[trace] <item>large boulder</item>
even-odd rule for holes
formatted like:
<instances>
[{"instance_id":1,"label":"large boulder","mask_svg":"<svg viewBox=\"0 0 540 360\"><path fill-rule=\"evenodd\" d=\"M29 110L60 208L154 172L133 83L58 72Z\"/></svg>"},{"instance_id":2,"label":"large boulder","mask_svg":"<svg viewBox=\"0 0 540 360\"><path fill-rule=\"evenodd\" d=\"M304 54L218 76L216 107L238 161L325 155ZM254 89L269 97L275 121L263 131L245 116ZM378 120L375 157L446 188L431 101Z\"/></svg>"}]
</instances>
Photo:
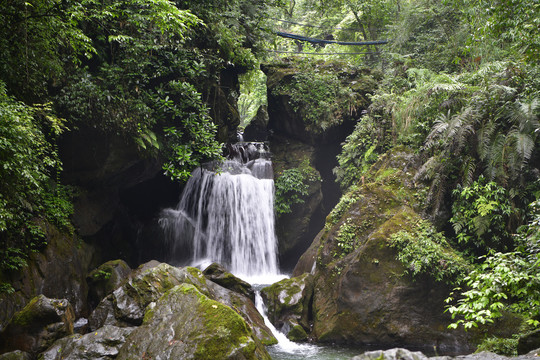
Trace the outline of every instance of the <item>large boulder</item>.
<instances>
[{"instance_id":1,"label":"large boulder","mask_svg":"<svg viewBox=\"0 0 540 360\"><path fill-rule=\"evenodd\" d=\"M14 313L20 310L33 298L41 294L50 298L66 298L72 306L77 316L84 316L88 310L86 296L88 289L86 282L86 276L92 256L92 249L76 236L60 232L53 226L49 224L43 224L47 239L47 247L41 252L31 254L27 266L19 272L5 274L0 274L0 282L5 281L11 284L15 291L11 293L0 292L0 330L5 326ZM2 275L7 277L2 279Z\"/></svg>"},{"instance_id":2,"label":"large boulder","mask_svg":"<svg viewBox=\"0 0 540 360\"><path fill-rule=\"evenodd\" d=\"M277 329L286 334L288 338L294 341L304 341L308 339L308 333L310 330L310 306L313 295L313 286L312 282L313 278L311 274L304 274L296 278L284 279L267 287L261 289L261 295L267 307L267 315L269 319Z\"/></svg>"},{"instance_id":3,"label":"large boulder","mask_svg":"<svg viewBox=\"0 0 540 360\"><path fill-rule=\"evenodd\" d=\"M143 324L132 333L120 350L117 359L124 360L136 358L169 359L271 359L266 350L240 315L229 307L219 302L210 299L191 284L183 284L174 287L165 293L156 304L148 309L145 315Z\"/></svg>"},{"instance_id":4,"label":"large boulder","mask_svg":"<svg viewBox=\"0 0 540 360\"><path fill-rule=\"evenodd\" d=\"M89 273L86 279L89 287L88 299L89 305L93 308L97 306L102 299L113 291L118 288L131 272L131 269L125 261L121 260L112 260L103 264Z\"/></svg>"},{"instance_id":5,"label":"large boulder","mask_svg":"<svg viewBox=\"0 0 540 360\"><path fill-rule=\"evenodd\" d=\"M189 284L194 286L202 293L209 298L220 302L233 309L246 321L253 330L256 336L266 345L275 344L276 340L264 323L264 319L255 307L253 301L241 292L232 291L207 279L198 269L189 267L183 268L177 268L167 264L153 261L142 265L130 275L129 279L109 295L103 299L91 315L89 319L90 330L94 331L106 325L112 325L122 327L137 326L142 324L148 307L153 305L169 290L181 284ZM239 289L246 291L245 285ZM227 286L233 284L226 281Z\"/></svg>"},{"instance_id":6,"label":"large boulder","mask_svg":"<svg viewBox=\"0 0 540 360\"><path fill-rule=\"evenodd\" d=\"M126 341L127 337L135 328L133 327L125 327L123 328L107 325L97 330L84 335L78 334L63 338L57 341L48 349L39 356L39 360L72 360L115 359L120 349Z\"/></svg>"},{"instance_id":7,"label":"large boulder","mask_svg":"<svg viewBox=\"0 0 540 360\"><path fill-rule=\"evenodd\" d=\"M404 149L398 149L381 157L366 176L365 183L352 188L329 215L325 226L298 263L293 275L312 272L314 276L312 311L313 323L312 336L321 342L368 344L377 344L384 347L405 345L419 347L436 348L443 351L463 351L472 350L469 340L465 333L446 329L451 320L444 310L444 301L452 288L429 275L411 276L403 264L397 258L397 250L388 245L391 235L402 230L411 229L421 220L417 186L412 178L416 167L416 158Z\"/></svg>"},{"instance_id":8,"label":"large boulder","mask_svg":"<svg viewBox=\"0 0 540 360\"><path fill-rule=\"evenodd\" d=\"M15 314L7 326L0 334L0 353L18 350L34 354L38 353L46 349L56 340L71 334L73 334L73 324L75 317L73 309L66 299L49 299L41 294L30 301L22 310Z\"/></svg>"},{"instance_id":9,"label":"large boulder","mask_svg":"<svg viewBox=\"0 0 540 360\"><path fill-rule=\"evenodd\" d=\"M195 283L197 286L207 288L202 281L197 277L191 275L189 268L177 268L164 263L151 262L150 268L147 263L142 265L130 275L129 279L100 302L98 306L91 315L89 320L91 329L97 329L105 325L128 326L126 325L136 326L142 323L147 306L158 299L168 290L185 282L190 283Z\"/></svg>"},{"instance_id":10,"label":"large boulder","mask_svg":"<svg viewBox=\"0 0 540 360\"><path fill-rule=\"evenodd\" d=\"M217 263L211 263L203 272L204 276L208 279L217 284L225 288L243 295L249 298L253 301L255 301L255 292L250 284L235 276L231 273L226 270L223 266Z\"/></svg>"},{"instance_id":11,"label":"large boulder","mask_svg":"<svg viewBox=\"0 0 540 360\"><path fill-rule=\"evenodd\" d=\"M517 348L518 354L525 354L535 349L540 349L540 330L536 330L524 335L519 338Z\"/></svg>"}]
</instances>

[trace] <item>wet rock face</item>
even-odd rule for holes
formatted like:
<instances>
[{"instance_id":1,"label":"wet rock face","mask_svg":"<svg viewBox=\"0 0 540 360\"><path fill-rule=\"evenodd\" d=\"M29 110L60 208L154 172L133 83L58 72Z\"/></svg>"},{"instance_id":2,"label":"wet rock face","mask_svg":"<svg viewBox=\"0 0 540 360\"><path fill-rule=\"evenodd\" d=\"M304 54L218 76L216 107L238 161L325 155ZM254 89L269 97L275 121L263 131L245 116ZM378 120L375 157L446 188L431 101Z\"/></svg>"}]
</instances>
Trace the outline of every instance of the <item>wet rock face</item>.
<instances>
[{"instance_id":1,"label":"wet rock face","mask_svg":"<svg viewBox=\"0 0 540 360\"><path fill-rule=\"evenodd\" d=\"M31 355L25 352L19 351L21 350L18 350L11 352L0 355L0 360L30 360L32 359Z\"/></svg>"},{"instance_id":2,"label":"wet rock face","mask_svg":"<svg viewBox=\"0 0 540 360\"><path fill-rule=\"evenodd\" d=\"M0 334L0 353L19 350L33 354L39 353L47 348L56 340L71 334L73 334L73 324L75 317L73 309L66 299L50 299L42 295L40 295L29 302L20 312L16 313L7 326Z\"/></svg>"},{"instance_id":3,"label":"wet rock face","mask_svg":"<svg viewBox=\"0 0 540 360\"><path fill-rule=\"evenodd\" d=\"M296 168L307 165L312 168L315 175L313 181L308 181L307 195L301 197L303 203L292 204L290 213L276 215L276 231L279 242L280 265L283 269L290 270L298 259L299 255L307 249L315 236L320 230L320 225L324 222L322 185L323 181L315 167L315 148L299 141L274 135L270 144L273 155L273 165L275 178L279 177L284 170Z\"/></svg>"},{"instance_id":4,"label":"wet rock face","mask_svg":"<svg viewBox=\"0 0 540 360\"><path fill-rule=\"evenodd\" d=\"M16 291L12 294L0 293L0 330L4 327L12 316L26 305L33 298L41 294L49 298L64 298L68 300L77 316L87 315L88 308L86 298L88 290L85 278L91 261L92 251L85 243L73 236L60 233L57 229L48 224L46 231L48 244L44 251L32 254L28 262L28 266L18 273L9 274L9 281Z\"/></svg>"},{"instance_id":5,"label":"wet rock face","mask_svg":"<svg viewBox=\"0 0 540 360\"><path fill-rule=\"evenodd\" d=\"M298 263L293 275L312 271L314 277L312 310L313 326L312 336L322 342L373 344L384 346L402 345L435 348L445 351L471 351L468 337L457 331L448 332L449 316L444 311L444 301L450 290L444 283L440 283L426 275L413 278L407 274L401 262L396 259L397 252L387 244L391 235L401 230L410 229L420 220L417 193L413 179L415 158L407 152L399 150L382 157L371 169L364 184L350 190L329 215L325 226Z\"/></svg>"},{"instance_id":6,"label":"wet rock face","mask_svg":"<svg viewBox=\"0 0 540 360\"><path fill-rule=\"evenodd\" d=\"M86 279L89 287L89 292L88 296L89 300L89 305L93 308L95 308L103 298L119 287L131 272L131 269L125 261L121 260L113 260L103 264L89 273Z\"/></svg>"},{"instance_id":7,"label":"wet rock face","mask_svg":"<svg viewBox=\"0 0 540 360\"><path fill-rule=\"evenodd\" d=\"M295 278L282 280L272 285L261 290L261 294L268 309L268 318L274 325L278 329L286 334L292 341L304 341L308 339L308 333L310 330L311 303L313 295L313 277L309 274L305 274Z\"/></svg>"},{"instance_id":8,"label":"wet rock face","mask_svg":"<svg viewBox=\"0 0 540 360\"><path fill-rule=\"evenodd\" d=\"M214 263L209 266L203 271L204 276L213 282L225 288L243 295L251 299L254 303L255 299L255 292L250 284L235 276L226 270L221 264Z\"/></svg>"},{"instance_id":9,"label":"wet rock face","mask_svg":"<svg viewBox=\"0 0 540 360\"><path fill-rule=\"evenodd\" d=\"M268 109L266 105L261 105L257 111L256 115L251 121L245 129L243 136L243 141L267 141L269 136L268 125L269 120Z\"/></svg>"},{"instance_id":10,"label":"wet rock face","mask_svg":"<svg viewBox=\"0 0 540 360\"><path fill-rule=\"evenodd\" d=\"M518 354L525 354L535 349L539 349L540 347L540 330L537 330L523 336L519 339L518 344L517 351L518 349Z\"/></svg>"},{"instance_id":11,"label":"wet rock face","mask_svg":"<svg viewBox=\"0 0 540 360\"><path fill-rule=\"evenodd\" d=\"M170 335L169 330L173 329L174 334L183 334L182 337L166 340L170 341L177 339L170 344L190 343L192 348L200 342L210 341L197 332L205 327L205 311L195 312L199 300L205 304L211 303L211 308L218 306L234 313L231 329L237 327L239 320L249 331L250 335L245 339L246 334L239 336L246 341L239 343L233 339L219 341L233 343L236 350L229 351L240 359L251 359L252 346L259 359L267 356L261 344L268 345L275 344L276 340L264 324L264 320L248 297L239 292L232 291L211 281L195 268L179 268L153 261L142 265L129 276L128 280L101 301L89 318L90 329L94 332L107 326L122 327L140 326L133 336L144 339L155 338L157 343ZM192 318L184 319L188 323L179 322L177 312L187 311ZM142 350L151 353L165 355L147 341L148 349ZM216 276L222 280L227 278L226 285L233 286L244 283L230 282L224 271L221 276ZM189 290L184 289L193 296L184 297L179 289L183 285L194 288ZM208 359L218 358L222 354L209 352ZM126 348L123 352L128 356L141 356L142 352L135 355ZM216 264L210 271L215 275L221 272ZM177 301L186 301L186 304L171 304L171 297ZM199 330L191 332L191 323L197 324ZM172 352L180 355L184 350L178 348ZM153 315L156 308L163 318ZM205 345L207 351L214 351L210 345ZM220 325L225 330L229 325L224 323ZM205 336L210 338L214 332L210 331ZM192 356L188 350L184 356ZM241 285L239 290L245 290ZM243 354L246 350L248 355Z\"/></svg>"},{"instance_id":12,"label":"wet rock face","mask_svg":"<svg viewBox=\"0 0 540 360\"><path fill-rule=\"evenodd\" d=\"M131 334L119 353L117 360L124 360L144 357L170 359L270 359L263 346L254 336L240 315L227 306L219 302L209 299L192 285L183 284L170 289L153 307L149 308L145 316L144 323Z\"/></svg>"},{"instance_id":13,"label":"wet rock face","mask_svg":"<svg viewBox=\"0 0 540 360\"><path fill-rule=\"evenodd\" d=\"M46 351L40 354L40 360L76 360L111 359L115 359L119 352L119 350L126 341L127 338L135 328L133 327L123 327L123 328L107 325L95 331L84 335L78 334L58 340Z\"/></svg>"},{"instance_id":14,"label":"wet rock face","mask_svg":"<svg viewBox=\"0 0 540 360\"><path fill-rule=\"evenodd\" d=\"M276 229L279 242L280 264L287 271L292 269L300 256L308 247L319 231L325 217L338 200L341 193L331 170L337 165L336 155L341 151L341 144L352 131L362 112L371 103L367 95L377 88L376 74L368 69L350 68L344 69L342 64L329 62L313 64L321 74L336 76L340 79L337 85L348 94L347 98L336 98L335 103L347 103L351 105L346 111L342 108L327 114L331 118L316 124L305 125L310 122L307 117L319 104L308 97L299 103L291 104L290 91L299 91L294 85L297 77L311 76L310 70L297 63L292 62L262 66L267 76L268 102L268 126L270 146L274 155L273 159L276 178L281 170L297 168L307 157L310 165L316 169L321 180L309 183L308 195L303 196L304 203L294 205L291 213L278 216L276 220Z\"/></svg>"}]
</instances>

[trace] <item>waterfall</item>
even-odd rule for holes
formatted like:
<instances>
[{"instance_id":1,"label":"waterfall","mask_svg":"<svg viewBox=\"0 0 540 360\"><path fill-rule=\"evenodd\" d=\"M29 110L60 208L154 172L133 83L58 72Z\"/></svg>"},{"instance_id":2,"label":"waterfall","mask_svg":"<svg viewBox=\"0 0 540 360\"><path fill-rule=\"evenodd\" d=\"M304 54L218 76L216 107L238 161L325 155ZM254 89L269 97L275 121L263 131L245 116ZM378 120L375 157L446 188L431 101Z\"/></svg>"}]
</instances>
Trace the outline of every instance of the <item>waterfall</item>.
<instances>
[{"instance_id":1,"label":"waterfall","mask_svg":"<svg viewBox=\"0 0 540 360\"><path fill-rule=\"evenodd\" d=\"M251 277L278 274L277 245L274 224L274 189L272 165L265 145L250 143L227 147L230 159L220 164L211 163L197 169L193 173L184 190L176 209L163 209L159 223L165 233L166 240L169 245L170 262L192 265L201 265L216 262L220 263L237 276ZM184 257L183 261L177 260Z\"/></svg>"},{"instance_id":2,"label":"waterfall","mask_svg":"<svg viewBox=\"0 0 540 360\"><path fill-rule=\"evenodd\" d=\"M306 344L299 344L292 341L287 338L286 335L278 331L275 327L270 321L267 316L267 309L264 303L259 291L256 291L255 304L256 308L263 317L265 324L270 330L274 336L278 340L278 344L276 346L280 352L287 354L298 354L304 357L309 357L317 354L319 350L317 346Z\"/></svg>"}]
</instances>

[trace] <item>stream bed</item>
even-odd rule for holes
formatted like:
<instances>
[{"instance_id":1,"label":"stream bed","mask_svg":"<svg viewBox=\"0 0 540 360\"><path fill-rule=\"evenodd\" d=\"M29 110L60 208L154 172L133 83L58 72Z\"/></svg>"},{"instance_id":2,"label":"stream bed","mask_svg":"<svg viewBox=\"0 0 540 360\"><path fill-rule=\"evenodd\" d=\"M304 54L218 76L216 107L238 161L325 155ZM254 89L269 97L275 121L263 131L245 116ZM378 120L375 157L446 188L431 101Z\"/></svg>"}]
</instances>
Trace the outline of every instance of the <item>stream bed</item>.
<instances>
[{"instance_id":1,"label":"stream bed","mask_svg":"<svg viewBox=\"0 0 540 360\"><path fill-rule=\"evenodd\" d=\"M278 344L267 348L267 349L273 360L348 360L357 355L362 354L365 350L334 346L325 346L306 344L299 344L294 348L285 348L280 344Z\"/></svg>"}]
</instances>

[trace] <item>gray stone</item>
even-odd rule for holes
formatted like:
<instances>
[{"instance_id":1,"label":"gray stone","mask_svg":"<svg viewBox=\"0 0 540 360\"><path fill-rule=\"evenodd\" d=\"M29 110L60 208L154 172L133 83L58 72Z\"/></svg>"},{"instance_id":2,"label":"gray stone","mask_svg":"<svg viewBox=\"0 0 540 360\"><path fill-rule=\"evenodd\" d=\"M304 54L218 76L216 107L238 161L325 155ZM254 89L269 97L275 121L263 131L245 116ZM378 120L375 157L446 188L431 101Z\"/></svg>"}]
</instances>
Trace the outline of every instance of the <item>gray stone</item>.
<instances>
[{"instance_id":1,"label":"gray stone","mask_svg":"<svg viewBox=\"0 0 540 360\"><path fill-rule=\"evenodd\" d=\"M313 292L312 282L314 277L308 273L301 276L282 280L270 286L261 289L261 294L267 307L268 318L273 324L290 338L296 341L302 341L307 339L307 335L306 330L310 329L309 318L309 304L312 300Z\"/></svg>"},{"instance_id":2,"label":"gray stone","mask_svg":"<svg viewBox=\"0 0 540 360\"><path fill-rule=\"evenodd\" d=\"M536 330L534 331L529 333L519 338L518 344L517 348L518 354L525 354L535 349L536 349L540 348L540 330Z\"/></svg>"},{"instance_id":3,"label":"gray stone","mask_svg":"<svg viewBox=\"0 0 540 360\"><path fill-rule=\"evenodd\" d=\"M393 348L395 349L383 350L371 351L354 357L350 360L428 360L427 356L420 352L413 352L409 350L401 348Z\"/></svg>"},{"instance_id":4,"label":"gray stone","mask_svg":"<svg viewBox=\"0 0 540 360\"><path fill-rule=\"evenodd\" d=\"M225 288L243 295L249 298L253 301L255 300L255 294L253 289L250 284L235 276L226 270L221 264L214 263L209 266L203 271L204 276L213 282Z\"/></svg>"},{"instance_id":5,"label":"gray stone","mask_svg":"<svg viewBox=\"0 0 540 360\"><path fill-rule=\"evenodd\" d=\"M105 297L121 285L126 279L131 272L131 269L125 261L121 260L113 260L107 262L90 272L86 279L89 287L89 292L88 297L90 306L95 307Z\"/></svg>"},{"instance_id":6,"label":"gray stone","mask_svg":"<svg viewBox=\"0 0 540 360\"><path fill-rule=\"evenodd\" d=\"M127 327L123 328L107 325L97 330L89 333L82 336L78 334L58 340L46 351L39 355L39 360L75 360L110 359L114 359L118 354L120 348L125 342L130 333L134 331L135 327Z\"/></svg>"},{"instance_id":7,"label":"gray stone","mask_svg":"<svg viewBox=\"0 0 540 360\"><path fill-rule=\"evenodd\" d=\"M0 333L0 352L7 352L15 350L21 350L32 354L40 352L46 349L56 340L71 334L73 334L73 323L75 318L73 309L66 299L50 299L40 294L39 296L31 300L20 312L16 313L2 333Z\"/></svg>"},{"instance_id":8,"label":"gray stone","mask_svg":"<svg viewBox=\"0 0 540 360\"><path fill-rule=\"evenodd\" d=\"M155 306L149 307L144 318L144 323L132 333L120 350L117 360L125 360L144 357L156 359L271 359L264 347L254 335L250 328L239 314L221 303L210 299L191 284L182 284L169 290L156 302Z\"/></svg>"},{"instance_id":9,"label":"gray stone","mask_svg":"<svg viewBox=\"0 0 540 360\"><path fill-rule=\"evenodd\" d=\"M31 355L25 352L18 350L11 352L0 355L0 360L31 360Z\"/></svg>"}]
</instances>

